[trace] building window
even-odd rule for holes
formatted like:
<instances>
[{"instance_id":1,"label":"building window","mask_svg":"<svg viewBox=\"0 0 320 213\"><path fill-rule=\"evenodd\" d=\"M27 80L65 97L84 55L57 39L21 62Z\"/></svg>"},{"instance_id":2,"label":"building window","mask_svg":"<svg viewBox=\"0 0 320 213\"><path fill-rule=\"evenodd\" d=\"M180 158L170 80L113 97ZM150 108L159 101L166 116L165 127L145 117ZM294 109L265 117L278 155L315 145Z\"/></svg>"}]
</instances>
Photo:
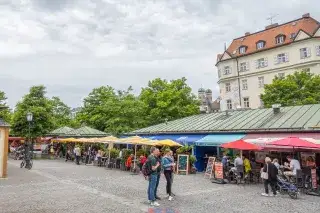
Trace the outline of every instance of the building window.
<instances>
[{"instance_id":1,"label":"building window","mask_svg":"<svg viewBox=\"0 0 320 213\"><path fill-rule=\"evenodd\" d=\"M242 90L247 90L248 88L248 84L247 79L243 79L245 80L242 80Z\"/></svg>"},{"instance_id":2,"label":"building window","mask_svg":"<svg viewBox=\"0 0 320 213\"><path fill-rule=\"evenodd\" d=\"M239 48L239 52L240 54L244 54L246 51L246 47L243 46Z\"/></svg>"},{"instance_id":3,"label":"building window","mask_svg":"<svg viewBox=\"0 0 320 213\"><path fill-rule=\"evenodd\" d=\"M278 73L278 78L283 79L285 78L285 73Z\"/></svg>"},{"instance_id":4,"label":"building window","mask_svg":"<svg viewBox=\"0 0 320 213\"><path fill-rule=\"evenodd\" d=\"M231 90L231 84L230 83L226 83L225 86L226 92L230 92Z\"/></svg>"},{"instance_id":5,"label":"building window","mask_svg":"<svg viewBox=\"0 0 320 213\"><path fill-rule=\"evenodd\" d=\"M228 75L231 74L231 67L229 66L225 66L224 69L224 75Z\"/></svg>"},{"instance_id":6,"label":"building window","mask_svg":"<svg viewBox=\"0 0 320 213\"><path fill-rule=\"evenodd\" d=\"M291 33L290 38L293 39L295 38L296 34L297 33Z\"/></svg>"},{"instance_id":7,"label":"building window","mask_svg":"<svg viewBox=\"0 0 320 213\"><path fill-rule=\"evenodd\" d=\"M232 101L230 99L226 101L227 103L227 109L230 110L232 109Z\"/></svg>"},{"instance_id":8,"label":"building window","mask_svg":"<svg viewBox=\"0 0 320 213\"><path fill-rule=\"evenodd\" d=\"M265 44L265 42L261 41L257 43L257 49L261 49L264 48Z\"/></svg>"},{"instance_id":9,"label":"building window","mask_svg":"<svg viewBox=\"0 0 320 213\"><path fill-rule=\"evenodd\" d=\"M218 76L220 79L221 75L221 69L218 69Z\"/></svg>"},{"instance_id":10,"label":"building window","mask_svg":"<svg viewBox=\"0 0 320 213\"><path fill-rule=\"evenodd\" d=\"M320 56L320 46L316 46L316 55L319 56Z\"/></svg>"},{"instance_id":11,"label":"building window","mask_svg":"<svg viewBox=\"0 0 320 213\"><path fill-rule=\"evenodd\" d=\"M245 108L249 108L250 107L249 98L250 97L245 97L244 99L243 97L244 107Z\"/></svg>"},{"instance_id":12,"label":"building window","mask_svg":"<svg viewBox=\"0 0 320 213\"><path fill-rule=\"evenodd\" d=\"M307 58L311 56L311 49L309 48L301 48L300 51L300 58L303 59Z\"/></svg>"},{"instance_id":13,"label":"building window","mask_svg":"<svg viewBox=\"0 0 320 213\"><path fill-rule=\"evenodd\" d=\"M268 62L267 58L261 58L257 60L256 61L256 67L257 69L267 67L268 66Z\"/></svg>"},{"instance_id":14,"label":"building window","mask_svg":"<svg viewBox=\"0 0 320 213\"><path fill-rule=\"evenodd\" d=\"M276 39L276 44L280 44L284 43L285 38L284 37L283 35L279 35L281 36L277 36Z\"/></svg>"},{"instance_id":15,"label":"building window","mask_svg":"<svg viewBox=\"0 0 320 213\"><path fill-rule=\"evenodd\" d=\"M263 88L264 86L264 77L258 77L258 82L259 88Z\"/></svg>"},{"instance_id":16,"label":"building window","mask_svg":"<svg viewBox=\"0 0 320 213\"><path fill-rule=\"evenodd\" d=\"M275 64L279 64L284 63L289 61L288 57L288 53L282 53L275 56Z\"/></svg>"},{"instance_id":17,"label":"building window","mask_svg":"<svg viewBox=\"0 0 320 213\"><path fill-rule=\"evenodd\" d=\"M249 63L247 62L243 62L241 63L240 64L240 72L244 72L249 70Z\"/></svg>"}]
</instances>

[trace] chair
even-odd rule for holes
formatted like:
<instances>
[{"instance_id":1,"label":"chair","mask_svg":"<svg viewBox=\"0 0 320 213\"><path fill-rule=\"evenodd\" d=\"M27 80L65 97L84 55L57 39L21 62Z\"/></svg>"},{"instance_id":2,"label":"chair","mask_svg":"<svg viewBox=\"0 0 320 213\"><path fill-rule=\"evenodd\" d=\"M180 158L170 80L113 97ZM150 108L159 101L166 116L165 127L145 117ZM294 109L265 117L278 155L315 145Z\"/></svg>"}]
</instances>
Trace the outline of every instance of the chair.
<instances>
[{"instance_id":1,"label":"chair","mask_svg":"<svg viewBox=\"0 0 320 213\"><path fill-rule=\"evenodd\" d=\"M297 188L304 188L304 182L303 173L301 169L297 169L299 170L296 170L296 174L293 179L294 180L294 184L295 184Z\"/></svg>"}]
</instances>

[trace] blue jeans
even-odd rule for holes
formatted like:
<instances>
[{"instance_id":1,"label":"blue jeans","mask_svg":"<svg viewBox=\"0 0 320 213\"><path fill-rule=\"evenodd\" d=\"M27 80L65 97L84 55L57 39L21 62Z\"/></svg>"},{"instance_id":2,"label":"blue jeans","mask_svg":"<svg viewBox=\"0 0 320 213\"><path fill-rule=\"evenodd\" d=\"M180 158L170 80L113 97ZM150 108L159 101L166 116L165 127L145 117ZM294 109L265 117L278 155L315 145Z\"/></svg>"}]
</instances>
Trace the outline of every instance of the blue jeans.
<instances>
[{"instance_id":1,"label":"blue jeans","mask_svg":"<svg viewBox=\"0 0 320 213\"><path fill-rule=\"evenodd\" d=\"M158 174L151 174L149 177L148 195L148 200L151 201L155 201L156 192L159 182Z\"/></svg>"}]
</instances>

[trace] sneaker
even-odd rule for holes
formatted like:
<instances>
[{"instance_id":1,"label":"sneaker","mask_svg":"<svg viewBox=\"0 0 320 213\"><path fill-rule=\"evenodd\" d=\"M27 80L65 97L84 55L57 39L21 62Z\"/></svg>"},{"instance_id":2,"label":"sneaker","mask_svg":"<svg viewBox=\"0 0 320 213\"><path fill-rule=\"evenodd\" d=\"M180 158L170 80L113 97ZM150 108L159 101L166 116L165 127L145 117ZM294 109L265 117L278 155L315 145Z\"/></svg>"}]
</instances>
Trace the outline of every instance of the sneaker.
<instances>
[{"instance_id":1,"label":"sneaker","mask_svg":"<svg viewBox=\"0 0 320 213\"><path fill-rule=\"evenodd\" d=\"M270 196L268 194L264 193L263 193L261 195L266 197Z\"/></svg>"},{"instance_id":2,"label":"sneaker","mask_svg":"<svg viewBox=\"0 0 320 213\"><path fill-rule=\"evenodd\" d=\"M147 204L151 204L152 201L150 200L146 201L149 203Z\"/></svg>"},{"instance_id":3,"label":"sneaker","mask_svg":"<svg viewBox=\"0 0 320 213\"><path fill-rule=\"evenodd\" d=\"M152 203L151 201L151 206L158 207L161 205L157 202L155 201L153 201Z\"/></svg>"},{"instance_id":4,"label":"sneaker","mask_svg":"<svg viewBox=\"0 0 320 213\"><path fill-rule=\"evenodd\" d=\"M173 197L171 196L169 196L168 200L171 201L173 200Z\"/></svg>"}]
</instances>

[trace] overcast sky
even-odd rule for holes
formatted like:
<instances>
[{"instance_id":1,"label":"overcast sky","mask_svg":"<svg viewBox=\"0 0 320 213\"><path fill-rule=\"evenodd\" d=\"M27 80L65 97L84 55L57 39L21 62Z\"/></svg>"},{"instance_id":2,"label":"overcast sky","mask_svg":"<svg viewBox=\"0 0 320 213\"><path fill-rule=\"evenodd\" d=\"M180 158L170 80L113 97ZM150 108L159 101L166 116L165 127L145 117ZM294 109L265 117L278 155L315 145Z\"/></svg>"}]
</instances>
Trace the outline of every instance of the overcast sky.
<instances>
[{"instance_id":1,"label":"overcast sky","mask_svg":"<svg viewBox=\"0 0 320 213\"><path fill-rule=\"evenodd\" d=\"M263 1L251 0L110 0L0 0L0 89L6 92L11 108L26 93L31 85L44 84L47 88L49 96L59 96L71 107L81 106L81 99L85 96L95 87L103 85L110 85L118 89L125 89L132 85L136 93L152 79L158 77L169 79L185 77L195 93L200 86L212 89L216 98L218 96L217 75L215 66L216 54L224 51L224 42L230 43L232 39L244 35L245 31L254 32L262 29L270 23L265 19L272 14L279 14L274 21L281 23L298 18L305 13L310 12L312 17L320 20L319 0L288 0L284 1L274 0Z\"/></svg>"}]
</instances>

